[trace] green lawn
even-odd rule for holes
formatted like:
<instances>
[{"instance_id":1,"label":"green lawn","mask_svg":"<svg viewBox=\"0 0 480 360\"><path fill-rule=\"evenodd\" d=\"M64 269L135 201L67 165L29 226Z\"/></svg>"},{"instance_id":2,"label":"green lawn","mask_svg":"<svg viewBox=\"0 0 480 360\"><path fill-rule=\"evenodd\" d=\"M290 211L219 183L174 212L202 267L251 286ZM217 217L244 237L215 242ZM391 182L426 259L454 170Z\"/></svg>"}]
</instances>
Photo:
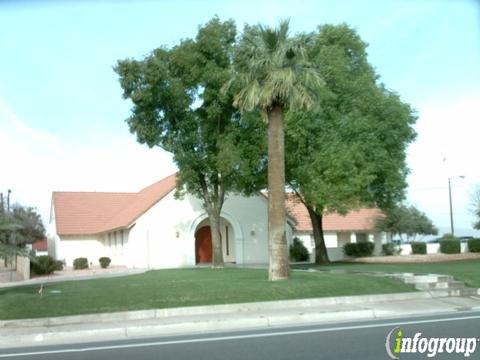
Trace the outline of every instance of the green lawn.
<instances>
[{"instance_id":1,"label":"green lawn","mask_svg":"<svg viewBox=\"0 0 480 360\"><path fill-rule=\"evenodd\" d=\"M412 287L392 279L353 274L336 274L317 272L292 271L290 281L268 282L266 270L248 269L229 269L215 270L205 268L201 269L187 269L150 271L143 274L123 277L72 281L46 284L43 297L38 296L39 285L0 289L0 319L31 318L80 314L201 305L321 297L388 293L414 291Z\"/></svg>"},{"instance_id":2,"label":"green lawn","mask_svg":"<svg viewBox=\"0 0 480 360\"><path fill-rule=\"evenodd\" d=\"M455 278L464 282L468 287L480 288L480 260L459 260L461 261L456 261L436 263L420 263L398 264L371 264L349 263L336 263L326 266L318 266L317 269L341 269L355 271L378 272L399 272L428 273L434 273L451 275ZM305 266L309 268L313 266Z\"/></svg>"}]
</instances>

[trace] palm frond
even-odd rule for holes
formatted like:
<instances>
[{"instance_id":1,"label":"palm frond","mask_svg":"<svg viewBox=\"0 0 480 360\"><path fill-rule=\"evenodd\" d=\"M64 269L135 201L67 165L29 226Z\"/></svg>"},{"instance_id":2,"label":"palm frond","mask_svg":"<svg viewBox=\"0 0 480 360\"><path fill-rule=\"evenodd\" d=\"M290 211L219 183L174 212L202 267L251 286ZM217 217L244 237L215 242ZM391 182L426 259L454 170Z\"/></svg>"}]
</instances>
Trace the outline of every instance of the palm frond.
<instances>
[{"instance_id":1,"label":"palm frond","mask_svg":"<svg viewBox=\"0 0 480 360\"><path fill-rule=\"evenodd\" d=\"M239 90L234 98L234 105L242 111L246 111L258 108L262 110L268 109L274 104L279 103L286 107L299 108L310 108L316 104L316 90L324 85L316 66L309 61L305 45L308 41L308 36L289 38L289 20L283 20L276 29L260 25L253 29L247 28L250 32L244 36L247 56L241 70L234 73L234 78L229 86L234 83Z\"/></svg>"},{"instance_id":2,"label":"palm frond","mask_svg":"<svg viewBox=\"0 0 480 360\"><path fill-rule=\"evenodd\" d=\"M30 257L30 255L29 251L23 248L21 248L17 246L8 244L0 243L0 258L6 258L14 256L21 256Z\"/></svg>"}]
</instances>

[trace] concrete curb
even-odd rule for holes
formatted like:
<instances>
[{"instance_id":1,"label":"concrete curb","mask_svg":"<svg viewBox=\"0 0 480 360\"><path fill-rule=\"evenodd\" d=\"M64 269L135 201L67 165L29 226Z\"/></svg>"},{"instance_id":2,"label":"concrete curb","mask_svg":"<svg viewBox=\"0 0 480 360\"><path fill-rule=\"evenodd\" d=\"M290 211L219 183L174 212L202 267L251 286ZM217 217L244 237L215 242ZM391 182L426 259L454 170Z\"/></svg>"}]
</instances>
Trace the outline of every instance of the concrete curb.
<instances>
[{"instance_id":1,"label":"concrete curb","mask_svg":"<svg viewBox=\"0 0 480 360\"><path fill-rule=\"evenodd\" d=\"M284 314L236 314L236 316L216 317L205 317L198 319L186 318L182 321L169 323L160 321L155 323L118 325L105 328L78 328L68 329L38 328L29 333L10 334L6 336L0 336L0 348L7 348L62 344L68 343L72 344L79 343L115 340L126 340L144 337L167 336L186 334L194 334L218 331L234 331L271 328L275 327L293 325L311 325L325 323L336 323L365 320L372 320L393 319L404 316L411 316L428 315L444 313L451 313L453 309L435 310L428 311L410 310L397 311L387 310L361 309L356 310L317 312L308 312L302 313L296 312ZM480 305L470 310L480 310Z\"/></svg>"},{"instance_id":2,"label":"concrete curb","mask_svg":"<svg viewBox=\"0 0 480 360\"><path fill-rule=\"evenodd\" d=\"M0 329L7 328L50 327L54 326L95 323L103 323L121 321L144 320L163 319L182 316L214 315L236 313L244 313L260 311L267 311L319 307L333 305L348 305L363 304L377 302L425 299L441 297L447 297L449 293L438 291L433 292L424 291L418 292L397 293L353 296L335 297L315 298L294 300L272 301L244 303L187 307L142 310L136 311L91 314L45 318L13 320L8 320L0 321Z\"/></svg>"},{"instance_id":3,"label":"concrete curb","mask_svg":"<svg viewBox=\"0 0 480 360\"><path fill-rule=\"evenodd\" d=\"M480 297L463 298L437 297L438 291L433 295L429 292L398 293L394 294L339 297L250 303L149 310L26 320L3 321L0 330L0 348L7 348L114 340L124 340L144 337L165 336L220 331L234 331L304 324L338 323L348 321L390 319L406 316L414 316L480 310Z\"/></svg>"}]
</instances>

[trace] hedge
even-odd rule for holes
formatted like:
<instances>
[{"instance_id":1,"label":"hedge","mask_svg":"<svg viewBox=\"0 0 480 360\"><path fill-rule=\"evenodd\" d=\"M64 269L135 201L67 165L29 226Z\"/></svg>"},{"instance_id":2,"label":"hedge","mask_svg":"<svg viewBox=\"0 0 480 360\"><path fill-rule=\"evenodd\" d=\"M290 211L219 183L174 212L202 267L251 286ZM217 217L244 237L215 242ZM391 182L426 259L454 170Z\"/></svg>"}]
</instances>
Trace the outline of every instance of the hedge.
<instances>
[{"instance_id":1,"label":"hedge","mask_svg":"<svg viewBox=\"0 0 480 360\"><path fill-rule=\"evenodd\" d=\"M366 241L368 242L348 243L343 246L343 250L345 254L345 255L353 257L365 257L370 256L373 254L374 248L374 243L372 242Z\"/></svg>"},{"instance_id":2,"label":"hedge","mask_svg":"<svg viewBox=\"0 0 480 360\"><path fill-rule=\"evenodd\" d=\"M398 255L401 253L401 248L393 243L382 244L382 250L383 254L387 256Z\"/></svg>"},{"instance_id":3,"label":"hedge","mask_svg":"<svg viewBox=\"0 0 480 360\"><path fill-rule=\"evenodd\" d=\"M468 246L469 252L476 252L474 253L480 252L480 239L472 239L468 240Z\"/></svg>"},{"instance_id":4,"label":"hedge","mask_svg":"<svg viewBox=\"0 0 480 360\"><path fill-rule=\"evenodd\" d=\"M443 238L440 242L440 249L441 253L448 254L456 254L461 252L461 245L460 240L456 239L450 239L444 240Z\"/></svg>"},{"instance_id":5,"label":"hedge","mask_svg":"<svg viewBox=\"0 0 480 360\"><path fill-rule=\"evenodd\" d=\"M427 254L427 244L423 242L411 242L411 246L412 254L416 254L423 255Z\"/></svg>"}]
</instances>

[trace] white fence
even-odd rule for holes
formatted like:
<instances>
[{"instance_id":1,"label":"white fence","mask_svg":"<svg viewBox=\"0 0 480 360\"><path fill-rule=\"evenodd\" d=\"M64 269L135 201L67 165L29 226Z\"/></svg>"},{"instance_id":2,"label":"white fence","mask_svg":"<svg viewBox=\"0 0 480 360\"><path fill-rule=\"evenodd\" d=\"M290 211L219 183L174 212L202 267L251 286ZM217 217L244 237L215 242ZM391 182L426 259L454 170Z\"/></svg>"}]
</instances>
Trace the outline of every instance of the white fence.
<instances>
[{"instance_id":1,"label":"white fence","mask_svg":"<svg viewBox=\"0 0 480 360\"><path fill-rule=\"evenodd\" d=\"M427 243L427 254L434 254L441 253L440 250L440 244L438 243ZM403 244L399 246L402 248L401 255L408 255L412 254L411 248L411 244ZM468 252L468 244L466 243L461 243L461 253Z\"/></svg>"},{"instance_id":2,"label":"white fence","mask_svg":"<svg viewBox=\"0 0 480 360\"><path fill-rule=\"evenodd\" d=\"M343 249L342 247L328 247L327 249L327 253L330 261L339 261L343 260L347 258L344 254ZM315 261L315 250L314 247L310 253L310 262L314 263Z\"/></svg>"},{"instance_id":3,"label":"white fence","mask_svg":"<svg viewBox=\"0 0 480 360\"><path fill-rule=\"evenodd\" d=\"M327 251L330 261L341 261L350 257L345 256L343 251L343 247L328 247ZM440 243L427 243L427 254L436 254L440 253ZM401 251L400 255L408 255L412 254L411 248L411 244L400 244ZM461 253L468 252L468 243L461 243ZM313 248L310 254L310 261L315 263L315 251ZM381 256L381 253L375 253L374 256Z\"/></svg>"}]
</instances>

